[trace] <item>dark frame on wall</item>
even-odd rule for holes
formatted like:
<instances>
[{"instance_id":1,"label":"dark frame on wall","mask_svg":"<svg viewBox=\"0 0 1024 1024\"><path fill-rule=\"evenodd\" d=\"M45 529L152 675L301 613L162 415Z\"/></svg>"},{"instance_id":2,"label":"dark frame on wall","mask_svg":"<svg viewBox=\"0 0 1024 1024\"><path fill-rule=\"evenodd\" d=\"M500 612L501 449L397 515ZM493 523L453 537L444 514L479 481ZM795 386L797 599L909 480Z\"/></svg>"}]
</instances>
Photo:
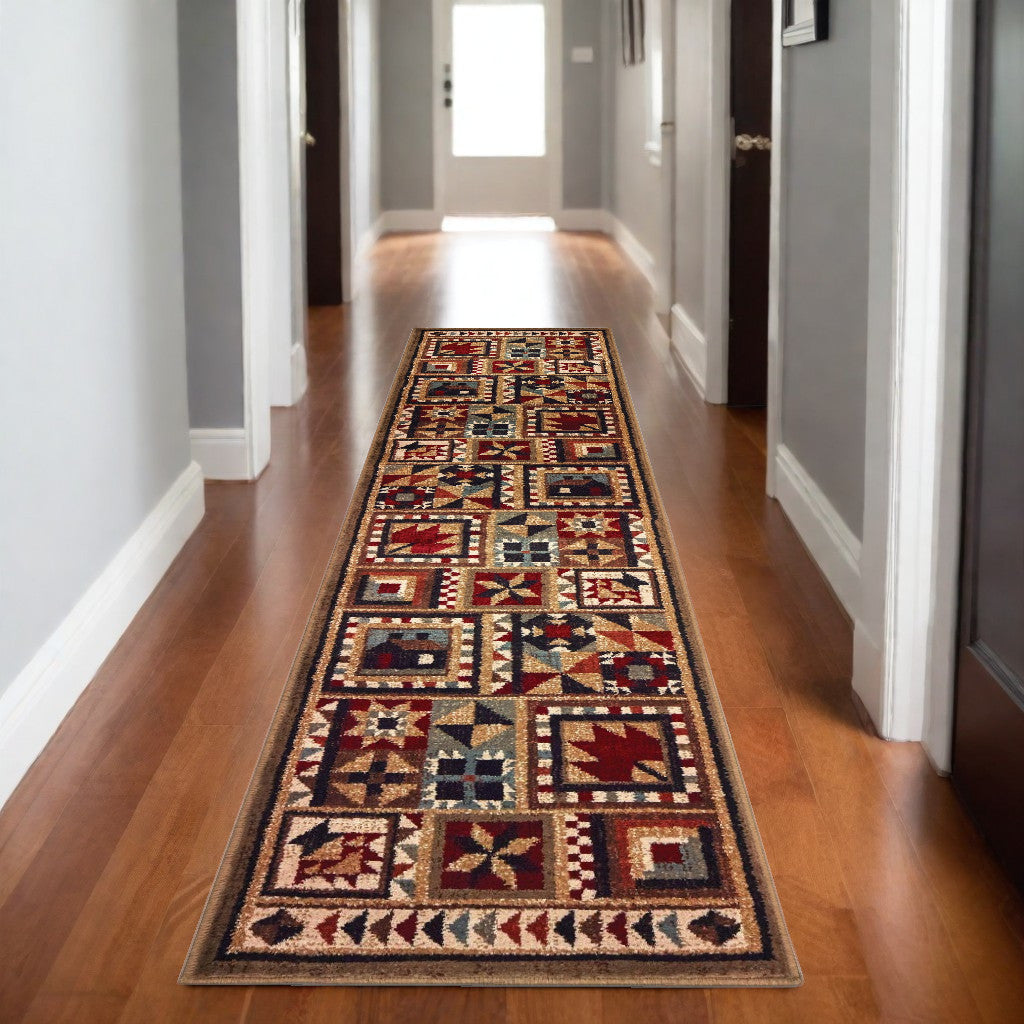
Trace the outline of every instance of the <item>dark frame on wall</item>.
<instances>
[{"instance_id":1,"label":"dark frame on wall","mask_svg":"<svg viewBox=\"0 0 1024 1024\"><path fill-rule=\"evenodd\" d=\"M829 0L784 0L782 16L782 45L790 46L828 39L829 23Z\"/></svg>"},{"instance_id":2,"label":"dark frame on wall","mask_svg":"<svg viewBox=\"0 0 1024 1024\"><path fill-rule=\"evenodd\" d=\"M622 53L624 65L629 66L643 63L645 59L645 13L644 0L620 0L621 14Z\"/></svg>"}]
</instances>

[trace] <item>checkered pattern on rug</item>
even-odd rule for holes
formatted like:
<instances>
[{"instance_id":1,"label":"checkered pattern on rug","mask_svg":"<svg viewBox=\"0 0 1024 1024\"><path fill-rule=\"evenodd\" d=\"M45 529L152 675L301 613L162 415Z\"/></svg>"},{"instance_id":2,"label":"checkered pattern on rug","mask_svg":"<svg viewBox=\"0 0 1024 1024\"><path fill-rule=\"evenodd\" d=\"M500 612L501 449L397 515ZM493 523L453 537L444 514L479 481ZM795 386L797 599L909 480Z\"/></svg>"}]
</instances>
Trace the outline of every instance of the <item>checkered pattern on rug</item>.
<instances>
[{"instance_id":1,"label":"checkered pattern on rug","mask_svg":"<svg viewBox=\"0 0 1024 1024\"><path fill-rule=\"evenodd\" d=\"M249 831L235 842L199 945L197 976L262 980L383 981L515 981L531 971L534 981L648 983L791 981L795 967L758 850L683 593L673 567L641 445L607 333L596 330L425 330L415 335L393 408L376 441L373 477L364 485L300 656L292 690L248 811Z\"/></svg>"}]
</instances>

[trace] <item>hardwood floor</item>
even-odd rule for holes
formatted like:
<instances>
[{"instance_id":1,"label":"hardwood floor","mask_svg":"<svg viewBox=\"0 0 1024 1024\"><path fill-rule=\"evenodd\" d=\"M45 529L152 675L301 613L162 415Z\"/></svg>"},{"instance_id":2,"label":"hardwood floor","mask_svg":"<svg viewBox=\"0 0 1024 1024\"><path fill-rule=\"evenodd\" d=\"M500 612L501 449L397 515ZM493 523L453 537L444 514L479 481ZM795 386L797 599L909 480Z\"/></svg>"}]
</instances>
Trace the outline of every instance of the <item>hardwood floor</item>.
<instances>
[{"instance_id":1,"label":"hardwood floor","mask_svg":"<svg viewBox=\"0 0 1024 1024\"><path fill-rule=\"evenodd\" d=\"M851 629L778 506L764 496L763 415L704 405L667 355L646 284L611 242L599 235L393 235L375 246L353 306L311 312L310 392L298 408L274 412L273 462L256 485L209 484L206 519L0 815L0 1021L155 1022L514 1024L849 1021L1002 1022L1024 1019L1024 907L995 865L945 782L932 772L918 744L885 744L862 729L850 697ZM718 686L806 981L800 990L607 990L183 988L177 974L268 726L406 338L414 326L549 326L608 326L614 329Z\"/></svg>"}]
</instances>

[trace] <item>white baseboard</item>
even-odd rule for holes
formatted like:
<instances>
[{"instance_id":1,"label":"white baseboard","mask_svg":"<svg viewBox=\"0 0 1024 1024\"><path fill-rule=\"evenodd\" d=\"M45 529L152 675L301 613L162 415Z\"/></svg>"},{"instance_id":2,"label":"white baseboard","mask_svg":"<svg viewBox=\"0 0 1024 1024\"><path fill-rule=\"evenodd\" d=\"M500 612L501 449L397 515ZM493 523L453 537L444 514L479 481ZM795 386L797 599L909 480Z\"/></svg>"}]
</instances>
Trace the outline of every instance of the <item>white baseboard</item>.
<instances>
[{"instance_id":1,"label":"white baseboard","mask_svg":"<svg viewBox=\"0 0 1024 1024\"><path fill-rule=\"evenodd\" d=\"M381 212L378 222L378 235L394 232L419 232L440 230L442 218L442 214L432 209L408 209L406 210L387 210Z\"/></svg>"},{"instance_id":2,"label":"white baseboard","mask_svg":"<svg viewBox=\"0 0 1024 1024\"><path fill-rule=\"evenodd\" d=\"M708 352L706 338L681 305L675 303L671 309L671 339L672 349L688 374L702 399L706 397L706 381Z\"/></svg>"},{"instance_id":3,"label":"white baseboard","mask_svg":"<svg viewBox=\"0 0 1024 1024\"><path fill-rule=\"evenodd\" d=\"M786 445L779 445L775 453L776 476L776 497L848 614L856 621L860 612L861 591L860 564L861 542L855 537L834 507Z\"/></svg>"},{"instance_id":4,"label":"white baseboard","mask_svg":"<svg viewBox=\"0 0 1024 1024\"><path fill-rule=\"evenodd\" d=\"M250 472L245 430L240 428L193 428L190 433L192 459L199 464L206 479L219 480L249 480L253 478Z\"/></svg>"},{"instance_id":5,"label":"white baseboard","mask_svg":"<svg viewBox=\"0 0 1024 1024\"><path fill-rule=\"evenodd\" d=\"M557 211L553 216L557 229L567 231L590 231L611 234L610 216L606 210L601 209L573 208Z\"/></svg>"},{"instance_id":6,"label":"white baseboard","mask_svg":"<svg viewBox=\"0 0 1024 1024\"><path fill-rule=\"evenodd\" d=\"M41 648L0 697L0 807L4 803L50 739L204 515L203 475L199 466L193 461L174 483Z\"/></svg>"},{"instance_id":7,"label":"white baseboard","mask_svg":"<svg viewBox=\"0 0 1024 1024\"><path fill-rule=\"evenodd\" d=\"M382 216L378 216L362 234L357 241L355 252L355 257L357 261L361 261L366 258L369 251L380 237L382 233Z\"/></svg>"},{"instance_id":8,"label":"white baseboard","mask_svg":"<svg viewBox=\"0 0 1024 1024\"><path fill-rule=\"evenodd\" d=\"M619 218L613 214L608 213L611 235L647 279L653 290L657 293L658 285L655 260L653 256L639 241Z\"/></svg>"},{"instance_id":9,"label":"white baseboard","mask_svg":"<svg viewBox=\"0 0 1024 1024\"><path fill-rule=\"evenodd\" d=\"M293 405L299 402L306 392L308 385L307 358L305 346L302 341L295 341L291 350L291 404Z\"/></svg>"}]
</instances>

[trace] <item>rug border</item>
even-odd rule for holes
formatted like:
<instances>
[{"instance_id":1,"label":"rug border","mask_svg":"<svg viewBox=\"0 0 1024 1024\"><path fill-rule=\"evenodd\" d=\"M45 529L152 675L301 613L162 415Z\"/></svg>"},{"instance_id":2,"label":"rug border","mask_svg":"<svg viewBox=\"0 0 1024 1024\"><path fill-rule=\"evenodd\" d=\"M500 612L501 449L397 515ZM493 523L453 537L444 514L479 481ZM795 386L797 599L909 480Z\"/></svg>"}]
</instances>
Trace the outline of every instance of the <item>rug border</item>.
<instances>
[{"instance_id":1,"label":"rug border","mask_svg":"<svg viewBox=\"0 0 1024 1024\"><path fill-rule=\"evenodd\" d=\"M556 962L523 958L515 968L507 961L471 960L456 968L456 957L407 965L415 973L391 974L396 964L346 963L336 978L328 978L302 964L283 972L280 960L269 971L250 960L230 964L216 961L219 944L234 911L232 896L241 887L272 787L276 785L276 768L291 742L306 689L304 667L310 655L314 656L333 603L329 600L347 567L349 550L362 520L363 508L423 334L431 330L485 330L489 328L415 328L410 332L338 537L334 545L284 687L177 981L182 985L405 986L698 988L723 987L793 988L803 983L803 974L796 957L696 619L676 547L612 331L608 328L580 327L515 328L526 333L554 330L599 331L605 338L624 413L631 430L635 456L646 479L653 529L665 549L665 570L677 595L677 606L703 681L702 691L723 775L735 804L737 829L741 829L751 870L764 904L764 917L775 954L774 961L727 961L729 970L717 973L706 964L679 959L655 962L633 957L599 957ZM618 973L621 968L641 965L644 978Z\"/></svg>"}]
</instances>

